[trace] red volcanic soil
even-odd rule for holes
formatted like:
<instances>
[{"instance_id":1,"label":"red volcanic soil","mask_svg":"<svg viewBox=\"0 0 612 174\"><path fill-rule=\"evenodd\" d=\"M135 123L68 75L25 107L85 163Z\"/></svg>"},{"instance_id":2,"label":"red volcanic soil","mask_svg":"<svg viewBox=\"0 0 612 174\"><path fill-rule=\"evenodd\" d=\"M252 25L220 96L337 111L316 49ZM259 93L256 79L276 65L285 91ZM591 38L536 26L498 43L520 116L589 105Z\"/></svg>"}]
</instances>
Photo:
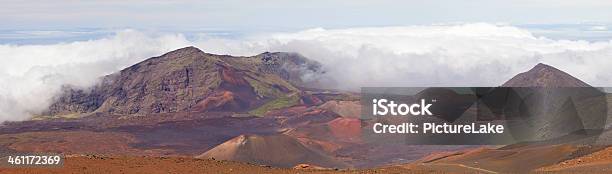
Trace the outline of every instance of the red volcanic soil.
<instances>
[{"instance_id":1,"label":"red volcanic soil","mask_svg":"<svg viewBox=\"0 0 612 174\"><path fill-rule=\"evenodd\" d=\"M334 112L343 117L354 118L359 118L361 113L361 106L359 102L360 101L343 101L331 100L319 106L320 108Z\"/></svg>"},{"instance_id":2,"label":"red volcanic soil","mask_svg":"<svg viewBox=\"0 0 612 174\"><path fill-rule=\"evenodd\" d=\"M122 156L73 156L67 158L63 167L53 168L13 168L7 169L0 168L0 173L92 173L131 173L154 174L181 173L213 173L217 174L234 173L269 173L273 174L286 173L296 173L298 170L292 169L288 169L274 168L229 161L219 161L207 159L184 158L176 157L144 157ZM299 170L299 173L337 173L337 172L329 170Z\"/></svg>"},{"instance_id":3,"label":"red volcanic soil","mask_svg":"<svg viewBox=\"0 0 612 174\"><path fill-rule=\"evenodd\" d=\"M223 81L233 85L240 86L245 86L249 85L247 81L243 78L245 74L227 65L221 64L217 64L220 68L221 78Z\"/></svg>"},{"instance_id":4,"label":"red volcanic soil","mask_svg":"<svg viewBox=\"0 0 612 174\"><path fill-rule=\"evenodd\" d=\"M61 119L37 121L29 121L10 123L0 126L0 150L5 149L15 151L44 151L63 152L67 154L85 154L89 153L102 154L170 155L192 156L200 154L213 147L241 134L269 134L278 132L278 125L273 118L263 118L247 117L241 118L231 117L231 113L217 112L211 112L206 114L198 113L164 114L157 114L145 116L129 116L95 115L79 119Z\"/></svg>"},{"instance_id":5,"label":"red volcanic soil","mask_svg":"<svg viewBox=\"0 0 612 174\"><path fill-rule=\"evenodd\" d=\"M248 109L257 104L258 102L257 96L253 90L253 88L245 79L245 73L241 71L231 67L229 65L217 64L220 68L220 72L221 80L219 88L217 90L216 95L211 98L207 97L205 100L201 101L196 105L200 111L206 110L211 108L210 103L214 104L213 110L230 111L243 111Z\"/></svg>"},{"instance_id":6,"label":"red volcanic soil","mask_svg":"<svg viewBox=\"0 0 612 174\"><path fill-rule=\"evenodd\" d=\"M255 135L241 135L219 145L199 156L196 158L211 158L225 160L238 161L266 165L285 167L292 167L304 163L313 164L319 166L328 167L345 168L349 166L332 158L320 152L309 149L294 138L282 134L280 135L259 136Z\"/></svg>"},{"instance_id":7,"label":"red volcanic soil","mask_svg":"<svg viewBox=\"0 0 612 174\"><path fill-rule=\"evenodd\" d=\"M320 140L309 138L305 136L301 137L296 137L301 143L310 148L315 149L321 150L326 152L331 153L343 147L343 145L339 143L336 143L329 141ZM290 136L294 136L296 135L292 135Z\"/></svg>"},{"instance_id":8,"label":"red volcanic soil","mask_svg":"<svg viewBox=\"0 0 612 174\"><path fill-rule=\"evenodd\" d=\"M319 169L319 167L301 168L305 166L313 166L309 164L301 164L292 168L277 168L237 162L178 157L146 157L124 156L92 156L94 155L80 156L70 156L66 159L63 167L53 168L0 168L0 173L23 173L27 174L34 173L90 173L94 174L101 173L132 173L155 174L180 173L207 173L216 174L249 173L256 174L260 173L275 174L317 173L322 174L351 173L378 173L382 174L413 173L439 173L444 170L435 170L416 168L408 168L404 166L394 166L381 168L358 170L347 170ZM461 168L451 173L459 173L474 172L474 170L461 169Z\"/></svg>"},{"instance_id":9,"label":"red volcanic soil","mask_svg":"<svg viewBox=\"0 0 612 174\"><path fill-rule=\"evenodd\" d=\"M359 119L351 118L337 118L327 123L333 136L337 137L338 138L347 140L352 141L357 141L361 138L362 132L361 122Z\"/></svg>"},{"instance_id":10,"label":"red volcanic soil","mask_svg":"<svg viewBox=\"0 0 612 174\"><path fill-rule=\"evenodd\" d=\"M560 163L554 165L541 168L536 171L557 172L580 173L585 172L590 172L594 173L603 172L612 172L612 147L608 147L604 149L591 154L587 155L577 158L564 161Z\"/></svg>"},{"instance_id":11,"label":"red volcanic soil","mask_svg":"<svg viewBox=\"0 0 612 174\"><path fill-rule=\"evenodd\" d=\"M223 92L218 92L197 103L192 110L196 111L200 111L213 110L217 108L239 108L240 106L235 102L234 101L234 95L232 92L228 91L221 91Z\"/></svg>"},{"instance_id":12,"label":"red volcanic soil","mask_svg":"<svg viewBox=\"0 0 612 174\"><path fill-rule=\"evenodd\" d=\"M561 170L575 165L579 161L589 158L594 160L590 160L591 164L599 164L604 161L607 166L612 164L609 156L605 157L611 153L604 151L599 154L594 154L592 158L588 156L580 157L580 155L591 153L600 149L599 147L568 145L536 145L532 146L524 146L512 148L500 148L496 149L484 147L460 152L444 152L431 155L424 158L418 162L412 164L409 166L422 165L419 167L427 166L431 168L446 166L452 166L479 170L485 172L499 172L520 173L531 172L538 169L545 171ZM608 160L601 160L605 158Z\"/></svg>"},{"instance_id":13,"label":"red volcanic soil","mask_svg":"<svg viewBox=\"0 0 612 174\"><path fill-rule=\"evenodd\" d=\"M52 132L30 132L15 134L0 135L0 145L17 151L34 152L52 152L68 154L104 154L127 155L154 155L156 156L175 153L170 150L154 149L145 150L133 148L130 144L138 142L133 135L127 133L109 132L74 131L69 132L57 131Z\"/></svg>"}]
</instances>

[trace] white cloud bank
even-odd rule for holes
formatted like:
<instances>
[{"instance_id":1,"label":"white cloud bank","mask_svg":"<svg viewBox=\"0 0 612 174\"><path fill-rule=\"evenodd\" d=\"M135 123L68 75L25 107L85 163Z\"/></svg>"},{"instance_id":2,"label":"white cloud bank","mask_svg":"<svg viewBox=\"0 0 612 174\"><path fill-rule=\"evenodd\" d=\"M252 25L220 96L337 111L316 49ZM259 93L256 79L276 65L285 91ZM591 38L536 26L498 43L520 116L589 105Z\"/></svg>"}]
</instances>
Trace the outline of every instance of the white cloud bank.
<instances>
[{"instance_id":1,"label":"white cloud bank","mask_svg":"<svg viewBox=\"0 0 612 174\"><path fill-rule=\"evenodd\" d=\"M0 122L8 120L23 120L43 111L50 105L54 96L58 94L63 83L85 88L94 85L99 77L116 71L149 57L155 56L189 44L187 40L181 35L152 36L140 32L129 30L124 30L111 37L96 40L48 45L0 45Z\"/></svg>"},{"instance_id":2,"label":"white cloud bank","mask_svg":"<svg viewBox=\"0 0 612 174\"><path fill-rule=\"evenodd\" d=\"M535 36L527 30L511 26L480 23L472 24L414 26L396 27L358 28L328 30L319 28L293 33L284 33L253 37L243 40L205 40L197 43L199 47L216 53L233 54L254 54L264 50L298 52L325 65L330 76L337 81L340 88L354 88L362 86L498 86L518 73L524 71L541 62L557 67L595 86L612 86L612 72L607 69L612 66L612 41L598 42L555 40Z\"/></svg>"},{"instance_id":3,"label":"white cloud bank","mask_svg":"<svg viewBox=\"0 0 612 174\"><path fill-rule=\"evenodd\" d=\"M0 94L0 120L23 120L32 114L44 110L58 92L61 84L70 84L86 87L94 84L97 77L116 71L149 57L159 55L171 50L189 45L194 45L207 52L220 54L243 55L252 55L267 51L288 51L300 53L323 64L327 72L326 76L336 81L335 88L355 90L362 86L497 86L518 73L526 70L540 62L549 64L567 72L595 86L612 86L612 73L609 69L612 65L612 41L598 42L555 40L534 36L529 31L511 26L478 23L472 24L389 27L336 29L328 30L320 28L291 33L278 33L248 36L238 39L222 39L203 36L191 42L181 35L151 35L133 31L122 31L113 36L97 40L49 45L24 45L18 46L0 45Z\"/></svg>"}]
</instances>

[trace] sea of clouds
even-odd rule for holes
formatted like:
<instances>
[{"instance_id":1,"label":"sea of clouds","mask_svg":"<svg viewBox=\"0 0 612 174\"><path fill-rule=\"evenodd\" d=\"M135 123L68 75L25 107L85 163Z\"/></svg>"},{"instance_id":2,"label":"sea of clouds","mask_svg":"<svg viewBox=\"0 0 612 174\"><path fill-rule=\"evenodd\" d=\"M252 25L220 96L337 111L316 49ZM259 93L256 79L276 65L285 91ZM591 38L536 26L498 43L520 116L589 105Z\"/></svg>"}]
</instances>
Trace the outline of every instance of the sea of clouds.
<instances>
[{"instance_id":1,"label":"sea of clouds","mask_svg":"<svg viewBox=\"0 0 612 174\"><path fill-rule=\"evenodd\" d=\"M549 64L573 75L594 86L612 86L612 41L559 40L536 36L528 30L512 26L481 23L466 24L384 27L333 29L318 28L295 32L256 34L230 39L202 34L189 39L182 34L154 34L133 30L121 30L112 35L93 40L41 45L18 45L4 44L0 45L0 115L0 121L13 120L24 120L46 109L58 94L62 85L68 84L83 88L89 87L97 83L98 77L115 72L150 57L183 47L193 45L209 53L237 55L253 55L268 51L280 51L297 52L311 59L321 62L326 70L324 78L333 80L333 88L348 90L357 90L363 86L498 86L516 74L527 70L539 63Z\"/></svg>"}]
</instances>

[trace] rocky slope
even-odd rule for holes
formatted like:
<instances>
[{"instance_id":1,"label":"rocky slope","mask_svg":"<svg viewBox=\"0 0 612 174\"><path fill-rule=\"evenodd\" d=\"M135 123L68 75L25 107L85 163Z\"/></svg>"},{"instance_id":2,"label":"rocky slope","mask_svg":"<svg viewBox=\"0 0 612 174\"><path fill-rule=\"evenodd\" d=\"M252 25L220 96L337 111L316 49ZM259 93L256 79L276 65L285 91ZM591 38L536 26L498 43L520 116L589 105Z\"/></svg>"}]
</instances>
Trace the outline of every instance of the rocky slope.
<instances>
[{"instance_id":1,"label":"rocky slope","mask_svg":"<svg viewBox=\"0 0 612 174\"><path fill-rule=\"evenodd\" d=\"M517 117L521 117L527 121L530 126L513 129L518 132L529 130L530 133L522 136L531 140L549 139L563 135L567 135L575 131L580 131L595 130L599 131L603 128L607 118L607 98L605 93L574 77L560 70L548 65L540 63L528 71L517 75L502 85L504 87L552 87L550 88L540 88L514 89L512 92L521 96L520 102L524 103L526 107L522 109L515 108L514 110L524 112L522 115L506 115L507 118Z\"/></svg>"},{"instance_id":2,"label":"rocky slope","mask_svg":"<svg viewBox=\"0 0 612 174\"><path fill-rule=\"evenodd\" d=\"M505 87L591 87L588 84L574 77L569 74L551 66L541 63L540 63L528 71L519 74L515 76L506 82L501 86Z\"/></svg>"},{"instance_id":3,"label":"rocky slope","mask_svg":"<svg viewBox=\"0 0 612 174\"><path fill-rule=\"evenodd\" d=\"M323 153L307 148L294 138L282 134L278 135L261 136L255 135L241 135L230 140L196 157L199 158L211 158L225 160L237 161L281 167L292 167L303 163L312 164L325 167L345 168L348 166L341 162L337 161Z\"/></svg>"},{"instance_id":4,"label":"rocky slope","mask_svg":"<svg viewBox=\"0 0 612 174\"><path fill-rule=\"evenodd\" d=\"M599 144L593 144L592 138L600 138L610 130L604 130L603 135L574 135L570 138L560 139L553 139L553 143L539 142L528 142L498 147L482 147L476 149L433 153L417 161L403 166L406 168L436 170L453 167L451 171L455 172L469 169L485 173L528 173L532 172L541 173L582 173L586 172L603 173L609 173L612 168L610 158L606 156L610 154L610 142ZM581 87L567 90L568 93L572 91L589 92L596 89L576 78L551 66L543 64L538 64L530 70L517 75L501 86L506 87ZM599 114L579 114L574 112L574 116L570 117L553 112L534 115L539 118L545 118L543 123L532 123L535 130L529 132L540 134L551 132L550 127L560 127L554 132L575 132L571 129L585 130L594 129L588 125L596 125L600 130L607 119L594 117ZM585 112L596 110L605 110L611 106L598 106L607 102L587 102L583 107L577 106L578 109L587 108ZM554 89L551 93L537 94L540 98L545 98L547 105L554 102L563 101L565 96L554 95ZM551 110L567 108L575 108L564 105L556 104L557 108L551 108ZM571 123L577 123L580 127L571 127ZM555 122L548 122L547 121L564 120ZM574 118L575 120L566 120L568 118ZM530 98L524 101L529 102ZM537 106L534 108L543 108Z\"/></svg>"},{"instance_id":5,"label":"rocky slope","mask_svg":"<svg viewBox=\"0 0 612 174\"><path fill-rule=\"evenodd\" d=\"M45 115L61 115L79 113L98 112L114 114L133 114L142 115L152 113L167 113L187 111L246 111L254 109L278 98L286 100L295 98L300 90L295 86L304 85L315 81L303 81L302 75L322 73L321 69L319 64L294 53L265 53L250 57L235 57L224 55L217 55L205 53L194 47L185 47L160 56L151 58L124 69L119 72L103 77L100 84L94 86L91 90L77 89L66 86L63 95L58 96ZM283 104L292 104L292 100Z\"/></svg>"},{"instance_id":6,"label":"rocky slope","mask_svg":"<svg viewBox=\"0 0 612 174\"><path fill-rule=\"evenodd\" d=\"M174 155L192 156L239 161L281 167L291 167L303 163L326 167L377 167L385 165L406 163L433 152L454 151L448 155L434 155L435 159L424 160L408 165L396 166L402 170L413 169L424 171L464 172L513 171L517 168L526 167L521 172L571 159L593 152L599 148L582 148L575 146L511 146L474 151L458 151L469 147L451 146L428 146L396 144L380 144L363 141L362 132L369 131L370 124L359 119L360 110L358 97L332 92L313 92L300 87L312 85L311 81L303 81L305 74L322 73L318 64L293 53L265 53L250 57L238 57L208 54L192 47L187 47L139 63L114 74L104 77L101 84L88 91L66 87L64 93L50 109L49 114L54 115L95 112L102 113L83 118L31 121L15 124L0 130L5 136L0 137L0 148L5 146L9 149L25 151L37 150L79 154L92 152L101 154ZM530 71L517 75L503 86L589 86L583 82L561 71L547 65L539 64ZM100 140L108 140L102 148L94 144ZM264 117L235 117L245 113ZM82 142L79 138L92 137L91 141ZM134 114L148 117L122 117ZM199 111L230 111L201 113ZM522 162L531 160L535 161L528 164Z\"/></svg>"}]
</instances>

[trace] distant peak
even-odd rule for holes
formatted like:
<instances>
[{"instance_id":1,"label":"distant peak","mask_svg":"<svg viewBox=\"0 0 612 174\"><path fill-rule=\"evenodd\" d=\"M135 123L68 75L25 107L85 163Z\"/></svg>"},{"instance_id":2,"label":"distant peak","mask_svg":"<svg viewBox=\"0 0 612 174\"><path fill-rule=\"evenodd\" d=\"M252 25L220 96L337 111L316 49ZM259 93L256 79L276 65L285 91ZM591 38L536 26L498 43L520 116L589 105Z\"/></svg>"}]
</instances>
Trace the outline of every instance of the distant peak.
<instances>
[{"instance_id":1,"label":"distant peak","mask_svg":"<svg viewBox=\"0 0 612 174\"><path fill-rule=\"evenodd\" d=\"M543 63L539 63L534 67L551 67L548 65Z\"/></svg>"},{"instance_id":2,"label":"distant peak","mask_svg":"<svg viewBox=\"0 0 612 174\"><path fill-rule=\"evenodd\" d=\"M259 55L267 56L271 56L278 55L276 56L285 55L299 55L298 53L290 52L267 52L267 51L262 53Z\"/></svg>"},{"instance_id":3,"label":"distant peak","mask_svg":"<svg viewBox=\"0 0 612 174\"><path fill-rule=\"evenodd\" d=\"M185 52L183 53L188 52L202 52L203 54L203 51L193 46L190 46L182 48L175 50L170 52Z\"/></svg>"},{"instance_id":4,"label":"distant peak","mask_svg":"<svg viewBox=\"0 0 612 174\"><path fill-rule=\"evenodd\" d=\"M161 56L159 57L165 57L166 59L183 58L187 55L202 54L206 54L201 50L193 46L187 46L189 47L180 48L169 52L164 54Z\"/></svg>"},{"instance_id":5,"label":"distant peak","mask_svg":"<svg viewBox=\"0 0 612 174\"><path fill-rule=\"evenodd\" d=\"M542 63L538 63L537 65L532 68L532 70L548 69L551 69L558 70L558 69L549 65Z\"/></svg>"},{"instance_id":6,"label":"distant peak","mask_svg":"<svg viewBox=\"0 0 612 174\"><path fill-rule=\"evenodd\" d=\"M525 73L529 73L529 72L533 73L537 73L541 75L543 75L542 73L547 74L545 73L552 74L562 76L568 76L574 78L576 78L567 73L561 70L547 64L542 63L538 63L538 64L528 71ZM577 78L576 80L578 80Z\"/></svg>"},{"instance_id":7,"label":"distant peak","mask_svg":"<svg viewBox=\"0 0 612 174\"><path fill-rule=\"evenodd\" d=\"M589 87L589 85L565 72L562 71L552 66L543 63L539 63L529 70L525 72L519 74L512 78L502 85L508 87Z\"/></svg>"}]
</instances>

